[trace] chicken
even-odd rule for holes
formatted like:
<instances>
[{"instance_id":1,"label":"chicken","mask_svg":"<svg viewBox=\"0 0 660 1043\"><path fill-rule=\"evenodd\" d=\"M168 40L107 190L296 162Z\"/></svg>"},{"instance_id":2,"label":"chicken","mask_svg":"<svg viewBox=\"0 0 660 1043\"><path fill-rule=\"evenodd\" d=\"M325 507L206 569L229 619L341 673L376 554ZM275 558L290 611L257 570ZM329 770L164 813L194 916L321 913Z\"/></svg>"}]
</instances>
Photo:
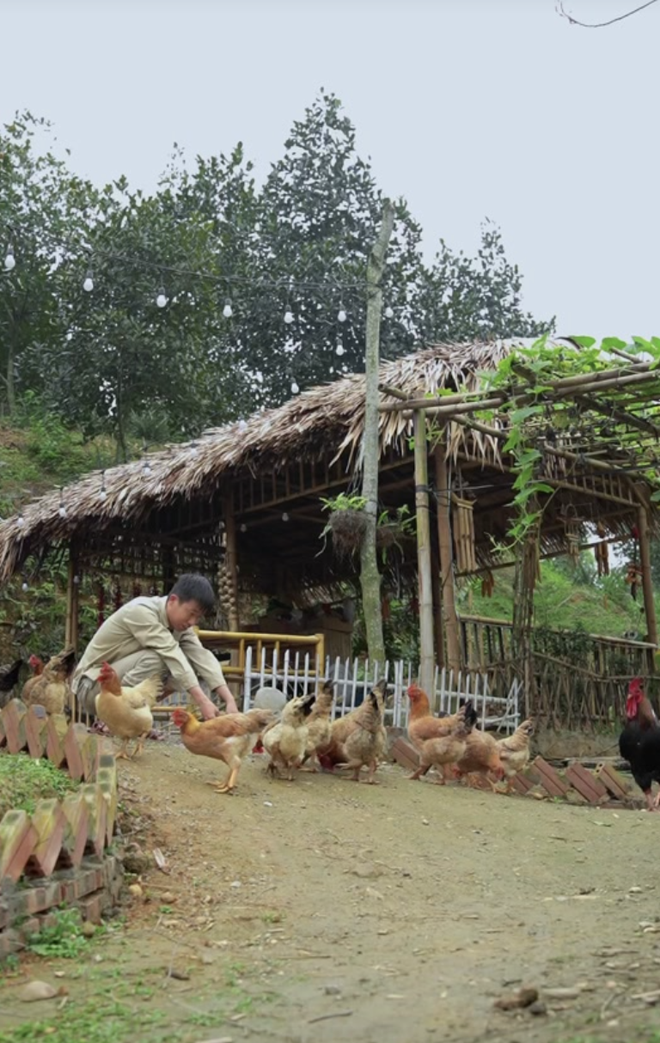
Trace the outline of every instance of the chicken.
<instances>
[{"instance_id":1,"label":"chicken","mask_svg":"<svg viewBox=\"0 0 660 1043\"><path fill-rule=\"evenodd\" d=\"M366 783L375 784L375 775L379 762L383 759L387 746L387 735L384 724L385 697L387 688L386 680L382 679L376 684L363 703L355 710L357 725L346 738L343 744L346 768L353 771L353 780L359 783L360 771L364 765L368 768Z\"/></svg>"},{"instance_id":2,"label":"chicken","mask_svg":"<svg viewBox=\"0 0 660 1043\"><path fill-rule=\"evenodd\" d=\"M316 697L314 693L308 695L292 698L283 708L280 720L267 729L262 736L263 745L271 759L267 769L274 775L281 769L287 770L288 781L293 781L293 770L300 767L305 757L309 734L307 722L312 710Z\"/></svg>"},{"instance_id":3,"label":"chicken","mask_svg":"<svg viewBox=\"0 0 660 1043\"><path fill-rule=\"evenodd\" d=\"M173 711L172 720L175 725L180 728L182 742L190 753L209 757L223 761L229 769L229 774L225 782L209 783L220 793L230 793L234 791L241 764L251 745L253 736L258 735L272 722L274 715L270 708L256 708L244 713L232 713L201 722L194 715L183 709L178 708Z\"/></svg>"},{"instance_id":4,"label":"chicken","mask_svg":"<svg viewBox=\"0 0 660 1043\"><path fill-rule=\"evenodd\" d=\"M42 672L35 677L29 678L23 687L22 698L27 705L42 705L49 715L56 714L62 714L73 703L73 695L68 680L72 673L75 663L75 650L71 648L64 650L51 658L43 668Z\"/></svg>"},{"instance_id":5,"label":"chicken","mask_svg":"<svg viewBox=\"0 0 660 1043\"><path fill-rule=\"evenodd\" d=\"M9 666L0 666L0 707L4 706L8 701L13 689L18 682L21 669L23 665L23 659L17 659Z\"/></svg>"},{"instance_id":6,"label":"chicken","mask_svg":"<svg viewBox=\"0 0 660 1043\"><path fill-rule=\"evenodd\" d=\"M334 699L334 691L332 683L326 682L316 696L315 701L307 721L308 733L304 762L311 761L311 766L303 770L316 771L318 766L318 751L326 749L330 740L332 725L331 717Z\"/></svg>"},{"instance_id":7,"label":"chicken","mask_svg":"<svg viewBox=\"0 0 660 1043\"><path fill-rule=\"evenodd\" d=\"M323 769L332 772L336 766L345 765L347 760L346 751L346 743L351 734L360 727L364 703L343 716L334 720L332 724L329 743L326 747L317 746L317 757ZM382 702L384 712L386 693L386 682L380 682L374 688Z\"/></svg>"},{"instance_id":8,"label":"chicken","mask_svg":"<svg viewBox=\"0 0 660 1043\"><path fill-rule=\"evenodd\" d=\"M108 663L103 663L98 678L100 690L95 699L96 716L106 725L111 735L122 740L122 746L116 757L130 758L127 749L129 740L136 739L136 744L132 756L142 752L145 740L153 726L152 708L162 690L162 679L158 676L152 677L131 688L122 687L116 672Z\"/></svg>"},{"instance_id":9,"label":"chicken","mask_svg":"<svg viewBox=\"0 0 660 1043\"><path fill-rule=\"evenodd\" d=\"M23 659L19 658L13 662L10 666L4 666L0 667L0 692L10 692L14 687L18 680L21 668L23 664Z\"/></svg>"},{"instance_id":10,"label":"chicken","mask_svg":"<svg viewBox=\"0 0 660 1043\"><path fill-rule=\"evenodd\" d=\"M26 680L23 686L22 695L23 700L25 701L36 682L38 678L42 675L45 668L45 660L35 654L31 654L28 660L28 664L32 672L30 677Z\"/></svg>"},{"instance_id":11,"label":"chicken","mask_svg":"<svg viewBox=\"0 0 660 1043\"><path fill-rule=\"evenodd\" d=\"M419 750L426 741L451 735L457 723L464 720L467 712L470 716L474 713L470 699L455 714L442 717L436 717L432 715L428 697L424 691L416 685L411 685L408 689L408 695L410 702L410 713L408 725L408 736L413 745ZM476 723L476 714L472 723Z\"/></svg>"},{"instance_id":12,"label":"chicken","mask_svg":"<svg viewBox=\"0 0 660 1043\"><path fill-rule=\"evenodd\" d=\"M487 777L490 772L496 773L500 778L503 771L499 753L498 741L491 734L475 729L466 738L466 748L465 752L456 765L456 771L459 776L475 774L480 774ZM469 785L473 785L469 777L466 781Z\"/></svg>"},{"instance_id":13,"label":"chicken","mask_svg":"<svg viewBox=\"0 0 660 1043\"><path fill-rule=\"evenodd\" d=\"M459 761L466 752L467 740L478 718L472 703L468 700L456 715L443 719L443 723L450 720L450 730L448 734L423 740L418 740L418 748L420 756L419 766L408 778L413 781L426 774L433 765L443 769L438 783L444 785L447 779L449 767Z\"/></svg>"},{"instance_id":14,"label":"chicken","mask_svg":"<svg viewBox=\"0 0 660 1043\"><path fill-rule=\"evenodd\" d=\"M653 781L660 782L660 726L651 704L646 695L641 678L635 678L630 682L625 709L627 722L619 737L619 749L621 757L629 763L634 780L644 794L648 811L655 811L660 804L660 791L654 802L652 794Z\"/></svg>"},{"instance_id":15,"label":"chicken","mask_svg":"<svg viewBox=\"0 0 660 1043\"><path fill-rule=\"evenodd\" d=\"M503 772L506 779L506 791L508 794L511 790L511 779L526 767L530 757L530 741L534 731L534 723L533 719L526 719L510 736L497 742Z\"/></svg>"}]
</instances>

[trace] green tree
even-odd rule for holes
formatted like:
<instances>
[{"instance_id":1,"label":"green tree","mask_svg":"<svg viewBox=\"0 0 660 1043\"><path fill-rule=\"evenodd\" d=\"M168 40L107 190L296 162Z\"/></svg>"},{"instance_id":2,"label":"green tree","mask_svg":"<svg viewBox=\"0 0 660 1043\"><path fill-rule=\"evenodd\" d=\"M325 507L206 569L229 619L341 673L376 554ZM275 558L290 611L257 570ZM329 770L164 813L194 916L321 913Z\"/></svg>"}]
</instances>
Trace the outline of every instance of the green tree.
<instances>
[{"instance_id":1,"label":"green tree","mask_svg":"<svg viewBox=\"0 0 660 1043\"><path fill-rule=\"evenodd\" d=\"M52 137L51 124L26 112L15 116L12 122L3 126L0 132L0 409L11 414L15 411L17 392L25 383L21 374L23 356L27 350L38 350L40 346L60 342L64 332L64 301L66 294L63 278L67 259L78 256L84 244L88 212L93 203L93 192L89 184L70 174L64 161L57 158L51 147L41 152L37 146L39 137Z\"/></svg>"}]
</instances>

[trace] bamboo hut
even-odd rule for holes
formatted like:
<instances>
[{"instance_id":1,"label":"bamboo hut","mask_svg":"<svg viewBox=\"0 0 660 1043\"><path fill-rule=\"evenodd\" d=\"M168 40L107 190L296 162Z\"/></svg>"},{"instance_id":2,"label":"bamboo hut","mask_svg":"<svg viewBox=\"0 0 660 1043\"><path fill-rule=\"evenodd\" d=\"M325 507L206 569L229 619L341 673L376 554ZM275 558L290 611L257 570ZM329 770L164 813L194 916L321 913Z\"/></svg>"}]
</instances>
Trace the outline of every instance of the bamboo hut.
<instances>
[{"instance_id":1,"label":"bamboo hut","mask_svg":"<svg viewBox=\"0 0 660 1043\"><path fill-rule=\"evenodd\" d=\"M278 408L205 432L198 440L169 446L138 461L91 473L63 489L39 498L0 525L0 584L29 565L36 572L47 556L67 554L69 562L67 639L77 641L77 580L84 570L100 576L129 575L163 589L181 572L194 569L222 579L232 629L239 629L238 589L257 591L298 606L342 597L357 568L357 558L338 556L323 532L328 519L321 500L348 491L359 492L365 375L351 375L308 390ZM452 588L455 578L481 571L487 575L502 564L497 552L510 524L513 476L499 427L467 423L459 408L453 412L438 393L476 391L483 371L491 369L512 349L512 342L436 345L381 365L380 462L379 495L383 511L393 514L402 506L430 520L426 546L402 540L386 580L402 587L425 583L419 609L427 614L435 609L435 639L440 656L446 638L450 663L461 657ZM537 550L539 557L575 552L575 548L596 542L630 539L632 531L639 534L649 642L657 643L648 560L648 537L656 515L643 477L626 472L624 444L615 450L603 435L610 462L562 436L561 449L548 433L547 479L556 491L543 515ZM441 440L427 439L427 418L435 412L443 434ZM421 655L435 658L427 640ZM630 431L640 436L632 416Z\"/></svg>"}]
</instances>

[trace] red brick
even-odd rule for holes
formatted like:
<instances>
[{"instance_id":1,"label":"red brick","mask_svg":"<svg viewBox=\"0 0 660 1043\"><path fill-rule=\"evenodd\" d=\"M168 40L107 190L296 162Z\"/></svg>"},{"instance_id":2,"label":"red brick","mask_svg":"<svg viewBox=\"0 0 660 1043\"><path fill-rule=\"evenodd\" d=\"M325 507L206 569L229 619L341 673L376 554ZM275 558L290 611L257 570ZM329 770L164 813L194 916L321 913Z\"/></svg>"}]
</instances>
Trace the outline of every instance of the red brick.
<instances>
[{"instance_id":1,"label":"red brick","mask_svg":"<svg viewBox=\"0 0 660 1043\"><path fill-rule=\"evenodd\" d=\"M87 844L89 824L89 811L87 802L80 793L69 795L62 803L62 808L66 821L65 835L63 841L67 854L74 866L80 866Z\"/></svg>"},{"instance_id":2,"label":"red brick","mask_svg":"<svg viewBox=\"0 0 660 1043\"><path fill-rule=\"evenodd\" d=\"M37 759L42 758L46 744L46 736L47 716L43 707L33 706L28 708L24 721L25 732L29 753L32 758Z\"/></svg>"},{"instance_id":3,"label":"red brick","mask_svg":"<svg viewBox=\"0 0 660 1043\"><path fill-rule=\"evenodd\" d=\"M393 744L391 750L392 755L395 761L407 770L414 771L419 765L419 755L417 751L410 741L403 737L399 737Z\"/></svg>"},{"instance_id":4,"label":"red brick","mask_svg":"<svg viewBox=\"0 0 660 1043\"><path fill-rule=\"evenodd\" d=\"M537 756L528 770L531 777L537 780L551 797L564 797L570 788L559 775L555 769L540 756Z\"/></svg>"},{"instance_id":5,"label":"red brick","mask_svg":"<svg viewBox=\"0 0 660 1043\"><path fill-rule=\"evenodd\" d=\"M526 776L520 773L518 773L510 779L511 788L520 795L526 795L534 786L534 782Z\"/></svg>"},{"instance_id":6,"label":"red brick","mask_svg":"<svg viewBox=\"0 0 660 1043\"><path fill-rule=\"evenodd\" d=\"M95 923L100 923L102 918L102 913L107 904L107 900L103 893L95 893L84 898L77 902L77 907L81 914L83 920Z\"/></svg>"},{"instance_id":7,"label":"red brick","mask_svg":"<svg viewBox=\"0 0 660 1043\"><path fill-rule=\"evenodd\" d=\"M46 731L46 749L48 758L55 766L60 767L65 761L65 754L63 744L63 739L67 729L66 722L60 717L51 716L48 720Z\"/></svg>"},{"instance_id":8,"label":"red brick","mask_svg":"<svg viewBox=\"0 0 660 1043\"><path fill-rule=\"evenodd\" d=\"M629 795L629 789L624 778L609 764L602 764L596 770L596 777L598 777L610 794L614 797L625 801Z\"/></svg>"},{"instance_id":9,"label":"red brick","mask_svg":"<svg viewBox=\"0 0 660 1043\"><path fill-rule=\"evenodd\" d=\"M25 811L8 811L0 823L0 881L6 877L14 881L18 879L33 851L38 838L37 833Z\"/></svg>"},{"instance_id":10,"label":"red brick","mask_svg":"<svg viewBox=\"0 0 660 1043\"><path fill-rule=\"evenodd\" d=\"M6 705L2 711L3 728L5 732L7 745L8 749L10 753L16 753L20 751L25 747L26 743L24 720L26 712L26 708L24 704L18 700L13 699Z\"/></svg>"},{"instance_id":11,"label":"red brick","mask_svg":"<svg viewBox=\"0 0 660 1043\"><path fill-rule=\"evenodd\" d=\"M580 764L575 763L570 765L566 772L566 777L575 790L592 804L597 804L607 799L607 790L601 781Z\"/></svg>"},{"instance_id":12,"label":"red brick","mask_svg":"<svg viewBox=\"0 0 660 1043\"><path fill-rule=\"evenodd\" d=\"M32 823L38 834L38 841L32 853L32 860L41 875L48 876L52 873L58 860L64 838L66 819L60 803L55 799L38 801L32 819Z\"/></svg>"}]
</instances>

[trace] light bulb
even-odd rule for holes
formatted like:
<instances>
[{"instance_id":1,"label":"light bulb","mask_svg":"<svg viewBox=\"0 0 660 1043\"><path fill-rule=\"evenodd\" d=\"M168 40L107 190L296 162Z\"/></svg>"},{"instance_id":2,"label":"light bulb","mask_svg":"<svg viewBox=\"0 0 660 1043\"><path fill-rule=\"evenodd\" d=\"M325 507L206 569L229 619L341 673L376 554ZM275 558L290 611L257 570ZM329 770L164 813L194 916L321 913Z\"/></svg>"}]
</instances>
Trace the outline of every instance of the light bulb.
<instances>
[{"instance_id":1,"label":"light bulb","mask_svg":"<svg viewBox=\"0 0 660 1043\"><path fill-rule=\"evenodd\" d=\"M157 307L162 308L166 307L168 300L163 290L161 289L158 294L156 301Z\"/></svg>"},{"instance_id":2,"label":"light bulb","mask_svg":"<svg viewBox=\"0 0 660 1043\"><path fill-rule=\"evenodd\" d=\"M22 590L23 592L27 592L29 590L29 586L27 582L28 581L23 581L22 586Z\"/></svg>"},{"instance_id":3,"label":"light bulb","mask_svg":"<svg viewBox=\"0 0 660 1043\"><path fill-rule=\"evenodd\" d=\"M4 261L4 269L8 272L13 270L16 264L13 252L13 248L9 247L6 254Z\"/></svg>"},{"instance_id":4,"label":"light bulb","mask_svg":"<svg viewBox=\"0 0 660 1043\"><path fill-rule=\"evenodd\" d=\"M194 457L198 456L198 447L196 441L192 441L190 445L190 455Z\"/></svg>"},{"instance_id":5,"label":"light bulb","mask_svg":"<svg viewBox=\"0 0 660 1043\"><path fill-rule=\"evenodd\" d=\"M341 307L337 316L338 322L343 323L347 321L347 315L346 311Z\"/></svg>"},{"instance_id":6,"label":"light bulb","mask_svg":"<svg viewBox=\"0 0 660 1043\"><path fill-rule=\"evenodd\" d=\"M61 518L66 518L67 516L67 511L65 506L62 502L59 507L58 513Z\"/></svg>"},{"instance_id":7,"label":"light bulb","mask_svg":"<svg viewBox=\"0 0 660 1043\"><path fill-rule=\"evenodd\" d=\"M240 432L244 432L247 428L247 422L243 419L241 419L238 424L238 429Z\"/></svg>"},{"instance_id":8,"label":"light bulb","mask_svg":"<svg viewBox=\"0 0 660 1043\"><path fill-rule=\"evenodd\" d=\"M294 323L294 318L293 314L291 310L287 309L284 315L284 321L287 325Z\"/></svg>"},{"instance_id":9,"label":"light bulb","mask_svg":"<svg viewBox=\"0 0 660 1043\"><path fill-rule=\"evenodd\" d=\"M345 352L344 346L342 344L338 344L336 348L336 353L338 356L342 356Z\"/></svg>"},{"instance_id":10,"label":"light bulb","mask_svg":"<svg viewBox=\"0 0 660 1043\"><path fill-rule=\"evenodd\" d=\"M394 312L391 306L387 306L384 311L385 318L390 319L392 319L394 315Z\"/></svg>"},{"instance_id":11,"label":"light bulb","mask_svg":"<svg viewBox=\"0 0 660 1043\"><path fill-rule=\"evenodd\" d=\"M24 515L20 514L19 514L17 518L17 526L20 528L24 527L25 523Z\"/></svg>"},{"instance_id":12,"label":"light bulb","mask_svg":"<svg viewBox=\"0 0 660 1043\"><path fill-rule=\"evenodd\" d=\"M80 582L80 578L78 575L74 575L73 580L73 585L78 586Z\"/></svg>"},{"instance_id":13,"label":"light bulb","mask_svg":"<svg viewBox=\"0 0 660 1043\"><path fill-rule=\"evenodd\" d=\"M222 313L225 318L231 318L233 313L231 305L229 301L227 301L223 309L223 313Z\"/></svg>"},{"instance_id":14,"label":"light bulb","mask_svg":"<svg viewBox=\"0 0 660 1043\"><path fill-rule=\"evenodd\" d=\"M247 531L247 525L244 523L243 522L240 526L240 531L244 533Z\"/></svg>"},{"instance_id":15,"label":"light bulb","mask_svg":"<svg viewBox=\"0 0 660 1043\"><path fill-rule=\"evenodd\" d=\"M142 468L144 477L149 477L152 473L152 469L148 461L145 461Z\"/></svg>"},{"instance_id":16,"label":"light bulb","mask_svg":"<svg viewBox=\"0 0 660 1043\"><path fill-rule=\"evenodd\" d=\"M282 521L284 522L288 522L289 520L289 515L287 512L283 512L282 517Z\"/></svg>"},{"instance_id":17,"label":"light bulb","mask_svg":"<svg viewBox=\"0 0 660 1043\"><path fill-rule=\"evenodd\" d=\"M291 393L295 395L299 393L300 389L298 385L294 380L291 385Z\"/></svg>"},{"instance_id":18,"label":"light bulb","mask_svg":"<svg viewBox=\"0 0 660 1043\"><path fill-rule=\"evenodd\" d=\"M86 292L90 292L94 290L94 285L92 277L91 272L88 272L83 283L83 290Z\"/></svg>"},{"instance_id":19,"label":"light bulb","mask_svg":"<svg viewBox=\"0 0 660 1043\"><path fill-rule=\"evenodd\" d=\"M105 488L104 487L100 490L99 497L99 498L101 502L105 502L107 499L107 492Z\"/></svg>"}]
</instances>

